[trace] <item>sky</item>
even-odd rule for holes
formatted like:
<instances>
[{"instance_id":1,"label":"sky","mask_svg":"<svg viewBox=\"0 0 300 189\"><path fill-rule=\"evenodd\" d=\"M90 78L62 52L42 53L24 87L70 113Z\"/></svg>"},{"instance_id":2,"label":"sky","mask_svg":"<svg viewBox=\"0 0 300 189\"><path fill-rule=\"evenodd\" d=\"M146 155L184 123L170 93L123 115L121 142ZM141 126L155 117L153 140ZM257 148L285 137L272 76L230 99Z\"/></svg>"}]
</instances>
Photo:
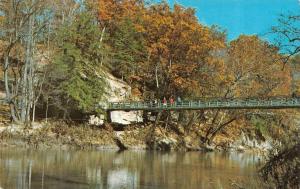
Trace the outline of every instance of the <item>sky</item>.
<instances>
[{"instance_id":1,"label":"sky","mask_svg":"<svg viewBox=\"0 0 300 189\"><path fill-rule=\"evenodd\" d=\"M266 40L272 41L271 36L265 34L270 31L271 27L276 25L279 14L296 13L300 14L300 0L167 0L172 6L175 2L186 7L192 7L196 9L198 18L201 23L209 26L215 24L226 30L228 35L228 39L232 40L236 38L241 34L245 34L250 35L255 34Z\"/></svg>"}]
</instances>

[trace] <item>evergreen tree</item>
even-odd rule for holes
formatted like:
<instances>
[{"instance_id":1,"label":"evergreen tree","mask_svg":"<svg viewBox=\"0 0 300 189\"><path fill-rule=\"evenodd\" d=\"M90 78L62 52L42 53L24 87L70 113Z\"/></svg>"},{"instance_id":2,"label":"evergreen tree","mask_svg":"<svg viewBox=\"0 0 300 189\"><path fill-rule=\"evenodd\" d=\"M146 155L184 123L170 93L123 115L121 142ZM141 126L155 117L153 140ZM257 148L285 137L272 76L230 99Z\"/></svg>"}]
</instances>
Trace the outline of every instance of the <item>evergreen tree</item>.
<instances>
[{"instance_id":1,"label":"evergreen tree","mask_svg":"<svg viewBox=\"0 0 300 189\"><path fill-rule=\"evenodd\" d=\"M131 77L136 75L139 70L140 70L141 64L144 61L145 57L144 39L141 33L137 32L133 23L130 19L127 18L118 23L115 31L110 38L112 42L113 55L112 62L112 70L114 74L127 80Z\"/></svg>"},{"instance_id":2,"label":"evergreen tree","mask_svg":"<svg viewBox=\"0 0 300 189\"><path fill-rule=\"evenodd\" d=\"M54 64L51 65L51 70L49 80L47 83L51 89L50 94L50 100L53 99L52 105L53 104L57 105L57 108L64 110L64 112L72 110L73 108L85 112L94 111L95 105L104 100L105 88L106 88L105 75L105 61L103 57L105 57L107 53L107 47L101 43L101 30L94 19L93 15L86 13L81 13L73 23L64 25L57 33L57 40L58 50L54 58Z\"/></svg>"}]
</instances>

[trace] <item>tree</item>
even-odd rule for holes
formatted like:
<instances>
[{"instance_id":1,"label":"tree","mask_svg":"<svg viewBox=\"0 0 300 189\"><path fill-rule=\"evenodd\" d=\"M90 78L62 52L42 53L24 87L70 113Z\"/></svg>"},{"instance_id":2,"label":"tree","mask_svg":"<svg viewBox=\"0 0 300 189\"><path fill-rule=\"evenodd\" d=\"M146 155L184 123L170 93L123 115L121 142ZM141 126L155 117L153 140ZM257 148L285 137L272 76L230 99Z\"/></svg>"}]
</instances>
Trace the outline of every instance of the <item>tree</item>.
<instances>
[{"instance_id":1,"label":"tree","mask_svg":"<svg viewBox=\"0 0 300 189\"><path fill-rule=\"evenodd\" d=\"M105 100L104 97L106 87L105 78L105 68L103 59L106 55L106 46L102 45L100 40L101 36L101 31L95 20L93 15L88 12L83 12L77 16L74 22L64 24L59 30L56 39L57 48L53 64L49 65L50 72L47 78L45 87L48 89L48 93L44 95L49 104L62 111L65 119L73 109L85 112L95 111L95 106L101 101Z\"/></svg>"},{"instance_id":2,"label":"tree","mask_svg":"<svg viewBox=\"0 0 300 189\"><path fill-rule=\"evenodd\" d=\"M122 1L116 0L98 0L98 19L101 29L102 29L101 34L101 42L103 39L105 34L109 32L109 35L113 34L118 27L118 23L124 21L124 18L131 20L135 19L139 19L141 11L144 7L143 2L145 1L141 0L126 0Z\"/></svg>"},{"instance_id":3,"label":"tree","mask_svg":"<svg viewBox=\"0 0 300 189\"><path fill-rule=\"evenodd\" d=\"M288 66L289 64L291 68L292 79L293 78L292 84L292 88L293 94L299 96L300 94L300 81L298 77L297 76L300 70L300 54L298 54L294 56L290 59Z\"/></svg>"},{"instance_id":4,"label":"tree","mask_svg":"<svg viewBox=\"0 0 300 189\"><path fill-rule=\"evenodd\" d=\"M146 52L146 58L139 63L143 69L135 75L141 79L139 84L140 90L145 92L155 90L155 96L159 98L173 94L184 96L197 96L196 93L200 96L199 91L203 91L200 86L206 85L206 81L212 79L214 74L208 74L202 71L205 69L214 69L222 63L213 56L212 52L225 48L225 35L217 35L221 33L214 28L210 28L200 25L195 15L195 10L191 8L185 8L176 4L172 10L166 2L145 6L145 1L135 0L118 1L112 0L99 0L99 21L102 27L105 27L109 37L107 41L115 41L114 37L119 36L114 33L121 31L119 29L122 24L124 18L129 19L132 24L130 24L142 39ZM126 35L125 40L131 38Z\"/></svg>"},{"instance_id":5,"label":"tree","mask_svg":"<svg viewBox=\"0 0 300 189\"><path fill-rule=\"evenodd\" d=\"M268 183L269 188L295 188L299 187L300 183L300 177L299 179L300 171L300 151L299 134L299 130L292 135L288 136L287 141L282 141L282 146L277 148L278 152L277 153L273 153L267 162L260 171L262 177L265 182Z\"/></svg>"},{"instance_id":6,"label":"tree","mask_svg":"<svg viewBox=\"0 0 300 189\"><path fill-rule=\"evenodd\" d=\"M79 9L81 5L80 5L79 1L73 0L51 0L51 1L54 11L53 10L54 15L54 19L51 21L55 22L53 24L56 26L60 26L60 25L65 23L66 22L71 23L69 22L73 22L80 9Z\"/></svg>"},{"instance_id":7,"label":"tree","mask_svg":"<svg viewBox=\"0 0 300 189\"><path fill-rule=\"evenodd\" d=\"M186 9L178 5L175 5L173 11L166 2L161 4L153 5L148 8L143 18L143 29L146 40L148 59L143 77L149 89L153 89L156 88L158 97L174 95L180 95L189 98L192 96L201 96L202 87L204 86L207 80L206 76L210 75L202 71L209 67L217 67L215 63L219 63L212 54L213 51L221 49L225 47L225 38L217 38L214 34L213 30L199 24L195 14L195 10L190 8Z\"/></svg>"},{"instance_id":8,"label":"tree","mask_svg":"<svg viewBox=\"0 0 300 189\"><path fill-rule=\"evenodd\" d=\"M275 41L277 42L276 44L286 55L284 58L285 63L291 56L295 55L300 52L300 30L299 26L300 22L300 14L295 14L297 15L281 15L278 20L278 25L273 27L272 28L272 33L276 35Z\"/></svg>"},{"instance_id":9,"label":"tree","mask_svg":"<svg viewBox=\"0 0 300 189\"><path fill-rule=\"evenodd\" d=\"M10 105L11 115L14 121L24 123L29 123L31 115L34 115L35 105L36 102L39 97L41 82L39 75L36 57L33 56L37 51L37 45L45 40L46 26L49 20L49 16L48 12L51 11L46 1L38 0L22 1L12 0L10 1L0 1L0 11L3 15L3 19L1 22L1 26L2 30L1 37L5 44L3 58L4 62L3 65L6 97Z\"/></svg>"},{"instance_id":10,"label":"tree","mask_svg":"<svg viewBox=\"0 0 300 189\"><path fill-rule=\"evenodd\" d=\"M231 42L228 52L228 62L226 66L228 76L231 81L229 89L234 97L253 97L257 96L262 97L280 95L286 96L290 94L290 88L291 82L290 71L288 67L283 70L283 63L281 59L278 48L260 39L256 36L242 36Z\"/></svg>"},{"instance_id":11,"label":"tree","mask_svg":"<svg viewBox=\"0 0 300 189\"><path fill-rule=\"evenodd\" d=\"M299 128L298 123L295 123L296 129L289 133L286 130L287 135L281 136L280 140L281 144L277 149L271 152L268 160L264 166L260 171L263 179L271 188L295 188L299 187L300 183L299 175L300 175L300 158ZM277 36L277 44L282 50L285 54L283 60L286 64L290 60L293 65L291 66L297 66L299 56L300 48L300 29L299 25L300 21L300 15L282 15L279 19L278 25L273 27L272 30ZM293 90L297 93L297 84Z\"/></svg>"},{"instance_id":12,"label":"tree","mask_svg":"<svg viewBox=\"0 0 300 189\"><path fill-rule=\"evenodd\" d=\"M224 57L225 61L225 78L222 83L224 84L221 93L223 98L263 98L280 95L286 96L290 94L291 84L290 70L286 66L286 69L282 70L283 62L278 62L281 56L277 48L263 41L256 36L247 36L241 35L239 38L231 42L227 53ZM242 110L234 111L222 111L218 110L212 114L213 118L208 129L204 138L205 142L211 143L216 135L232 122L241 119L247 111L240 111Z\"/></svg>"},{"instance_id":13,"label":"tree","mask_svg":"<svg viewBox=\"0 0 300 189\"><path fill-rule=\"evenodd\" d=\"M142 62L146 61L145 60L146 54L144 44L144 40L142 34L136 31L134 25L130 19L126 19L117 24L117 28L115 32L109 36L111 44L112 52L113 50L111 66L113 73L123 78L127 81L129 81L131 77L137 76L141 68Z\"/></svg>"}]
</instances>

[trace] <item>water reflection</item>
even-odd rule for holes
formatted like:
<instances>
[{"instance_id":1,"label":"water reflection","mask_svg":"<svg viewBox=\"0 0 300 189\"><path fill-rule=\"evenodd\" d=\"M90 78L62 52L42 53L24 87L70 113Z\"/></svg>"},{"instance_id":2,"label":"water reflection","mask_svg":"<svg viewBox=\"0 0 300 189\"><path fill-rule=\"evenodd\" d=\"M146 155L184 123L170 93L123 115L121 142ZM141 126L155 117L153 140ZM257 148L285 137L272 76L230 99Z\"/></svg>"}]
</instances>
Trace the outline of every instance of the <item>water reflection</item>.
<instances>
[{"instance_id":1,"label":"water reflection","mask_svg":"<svg viewBox=\"0 0 300 189\"><path fill-rule=\"evenodd\" d=\"M52 188L62 189L67 188L77 188L79 189L92 188L102 189L107 188L111 189L128 188L136 189L183 188L203 188L207 189L212 188L229 188L232 181L243 182L256 179L256 167L260 160L258 156L253 154L225 153L201 153L197 152L181 153L163 153L139 151L128 151L121 153L113 151L44 151L22 150L0 149L0 188L6 189L15 188L21 189Z\"/></svg>"}]
</instances>

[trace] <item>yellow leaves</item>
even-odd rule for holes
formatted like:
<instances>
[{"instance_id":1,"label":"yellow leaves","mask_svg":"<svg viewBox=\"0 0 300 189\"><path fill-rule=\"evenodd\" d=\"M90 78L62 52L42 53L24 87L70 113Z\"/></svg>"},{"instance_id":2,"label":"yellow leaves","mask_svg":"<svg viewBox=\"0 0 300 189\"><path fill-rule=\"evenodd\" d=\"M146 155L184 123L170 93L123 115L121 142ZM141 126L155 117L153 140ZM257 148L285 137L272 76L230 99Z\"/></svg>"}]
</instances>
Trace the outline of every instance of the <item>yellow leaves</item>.
<instances>
[{"instance_id":1,"label":"yellow leaves","mask_svg":"<svg viewBox=\"0 0 300 189\"><path fill-rule=\"evenodd\" d=\"M108 21L112 19L114 14L116 13L117 6L116 5L114 1L112 0L99 0L99 17L100 21Z\"/></svg>"},{"instance_id":2,"label":"yellow leaves","mask_svg":"<svg viewBox=\"0 0 300 189\"><path fill-rule=\"evenodd\" d=\"M236 40L231 42L229 50L229 60L227 66L227 73L234 76L239 79L236 81L237 87L240 90L241 96L265 96L288 95L289 93L291 78L288 70L282 71L282 64L278 61L280 57L276 48L261 40L256 36L241 36Z\"/></svg>"},{"instance_id":3,"label":"yellow leaves","mask_svg":"<svg viewBox=\"0 0 300 189\"><path fill-rule=\"evenodd\" d=\"M137 32L142 33L146 32L146 28L143 26L139 24L134 24L135 28Z\"/></svg>"},{"instance_id":4,"label":"yellow leaves","mask_svg":"<svg viewBox=\"0 0 300 189\"><path fill-rule=\"evenodd\" d=\"M142 81L142 77L135 75L132 75L132 77L131 75L129 79L131 82L136 81Z\"/></svg>"},{"instance_id":5,"label":"yellow leaves","mask_svg":"<svg viewBox=\"0 0 300 189\"><path fill-rule=\"evenodd\" d=\"M181 78L177 77L174 81L174 84L178 86L182 86L185 81L183 78Z\"/></svg>"},{"instance_id":6,"label":"yellow leaves","mask_svg":"<svg viewBox=\"0 0 300 189\"><path fill-rule=\"evenodd\" d=\"M5 17L0 15L0 25L5 21Z\"/></svg>"},{"instance_id":7,"label":"yellow leaves","mask_svg":"<svg viewBox=\"0 0 300 189\"><path fill-rule=\"evenodd\" d=\"M172 86L176 90L200 91L200 86L205 86L208 93L220 93L232 85L235 94L239 96L254 96L258 94L277 94L282 93L287 94L291 79L287 71L282 71L278 61L280 58L276 48L261 40L256 36L247 36L243 35L230 43L229 47L226 46L225 35L217 29L207 27L199 23L195 14L195 10L176 5L171 9L168 4L164 3L146 6L134 0L114 1L116 0L99 0L100 4L99 11L100 22L103 19L108 25L115 22L119 22L121 19L128 18L132 21L137 32L141 33L144 39L145 50L147 48L147 60L143 64L142 68L145 72L137 74L132 80L140 82L145 79L150 83L155 83L155 73L158 66L159 82L166 83L166 87Z\"/></svg>"},{"instance_id":8,"label":"yellow leaves","mask_svg":"<svg viewBox=\"0 0 300 189\"><path fill-rule=\"evenodd\" d=\"M133 19L137 18L137 15L142 15L144 7L136 1L134 0L126 0L122 1L110 0L98 0L99 4L99 6L98 13L100 22L105 22L106 26L107 25L113 20L114 21L119 21L125 18L129 18Z\"/></svg>"},{"instance_id":9,"label":"yellow leaves","mask_svg":"<svg viewBox=\"0 0 300 189\"><path fill-rule=\"evenodd\" d=\"M194 91L195 93L195 89L199 89L199 83L195 80L194 80L187 78L181 78L179 77L174 79L174 83L171 85L173 85L175 89L176 88L183 91L186 90L193 92Z\"/></svg>"}]
</instances>

